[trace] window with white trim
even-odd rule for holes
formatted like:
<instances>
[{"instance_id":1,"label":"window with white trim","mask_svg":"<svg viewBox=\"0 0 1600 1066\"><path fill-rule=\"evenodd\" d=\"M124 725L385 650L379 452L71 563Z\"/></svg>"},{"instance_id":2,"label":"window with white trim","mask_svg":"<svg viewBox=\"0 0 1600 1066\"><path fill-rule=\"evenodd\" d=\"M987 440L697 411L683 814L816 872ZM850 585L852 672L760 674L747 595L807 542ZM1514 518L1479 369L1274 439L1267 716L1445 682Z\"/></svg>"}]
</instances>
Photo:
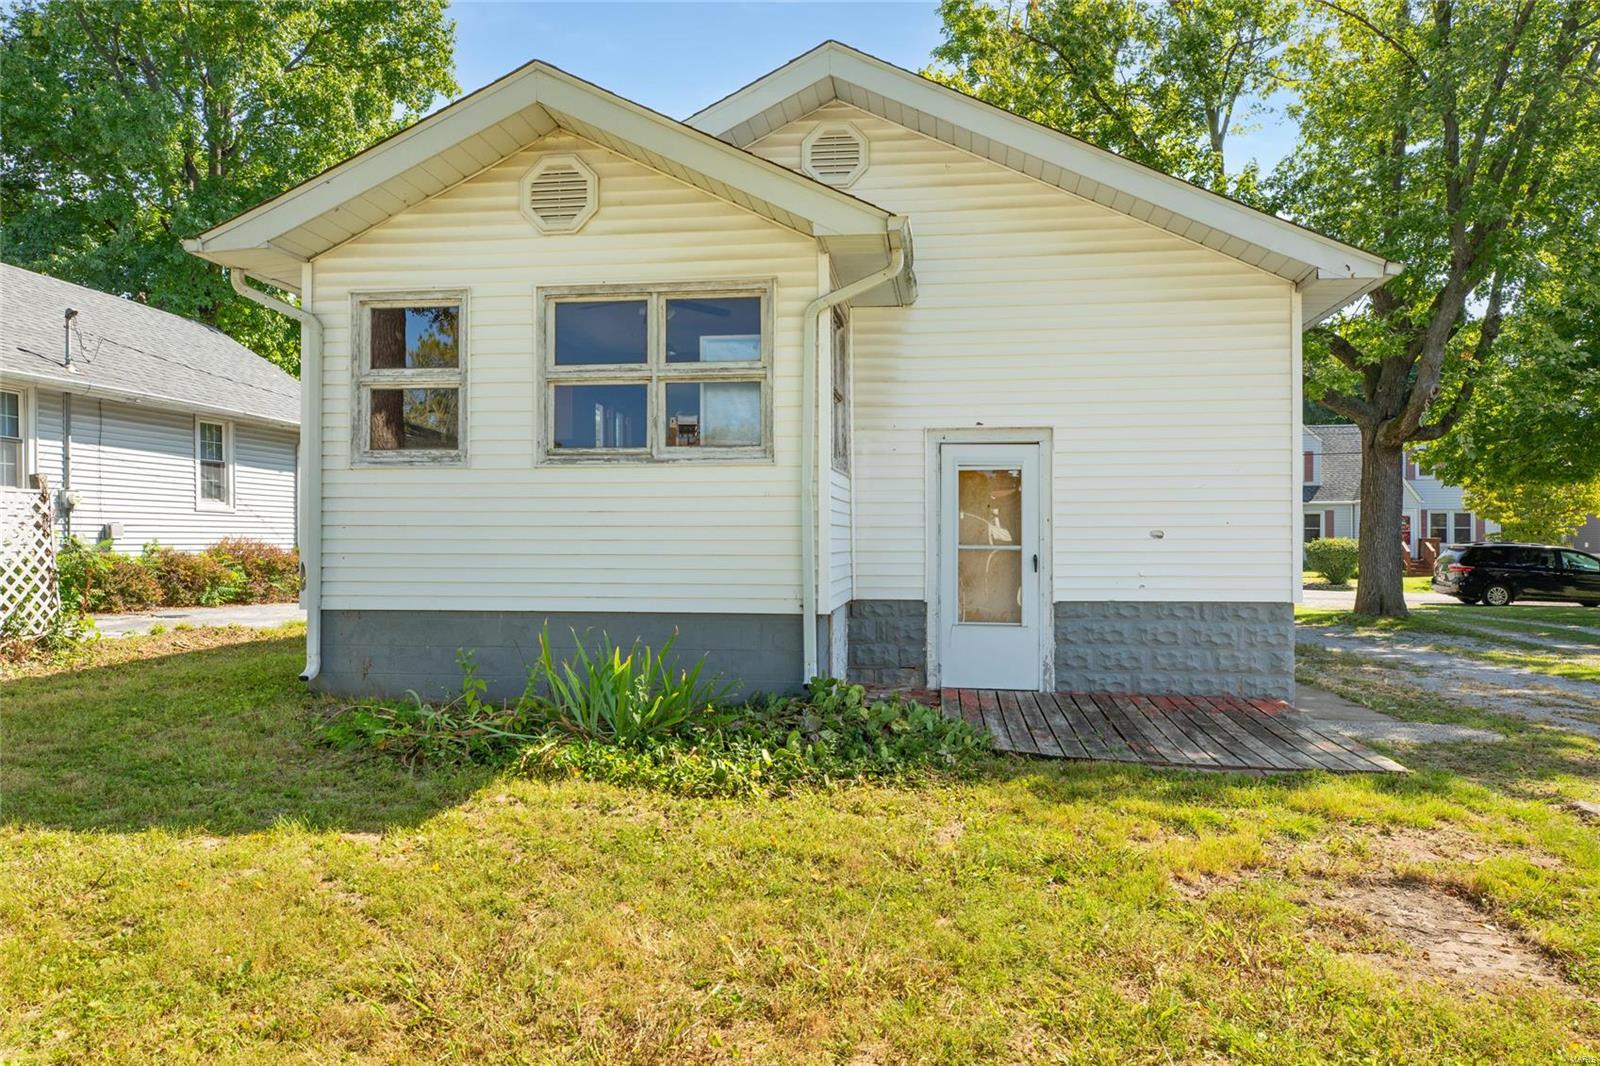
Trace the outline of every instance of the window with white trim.
<instances>
[{"instance_id":1,"label":"window with white trim","mask_svg":"<svg viewBox=\"0 0 1600 1066\"><path fill-rule=\"evenodd\" d=\"M546 289L540 292L543 333L544 457L554 460L638 460L766 459L771 455L771 285L623 286Z\"/></svg>"},{"instance_id":2,"label":"window with white trim","mask_svg":"<svg viewBox=\"0 0 1600 1066\"><path fill-rule=\"evenodd\" d=\"M1323 531L1322 516L1320 512L1305 512L1303 522L1304 540L1308 543L1322 538Z\"/></svg>"},{"instance_id":3,"label":"window with white trim","mask_svg":"<svg viewBox=\"0 0 1600 1066\"><path fill-rule=\"evenodd\" d=\"M1428 537L1444 542L1449 541L1449 531L1450 513L1441 511L1430 511L1429 516L1429 526Z\"/></svg>"},{"instance_id":4,"label":"window with white trim","mask_svg":"<svg viewBox=\"0 0 1600 1066\"><path fill-rule=\"evenodd\" d=\"M835 307L832 322L831 369L832 430L831 439L832 468L843 474L850 474L850 438L851 426L850 393L849 323L848 314L841 305Z\"/></svg>"},{"instance_id":5,"label":"window with white trim","mask_svg":"<svg viewBox=\"0 0 1600 1066\"><path fill-rule=\"evenodd\" d=\"M233 504L232 452L231 427L227 422L197 419L195 432L197 499L198 506L228 508Z\"/></svg>"},{"instance_id":6,"label":"window with white trim","mask_svg":"<svg viewBox=\"0 0 1600 1066\"><path fill-rule=\"evenodd\" d=\"M1472 524L1472 513L1458 512L1454 514L1454 541L1463 543L1472 541L1473 537Z\"/></svg>"},{"instance_id":7,"label":"window with white trim","mask_svg":"<svg viewBox=\"0 0 1600 1066\"><path fill-rule=\"evenodd\" d=\"M466 402L465 292L454 291L360 296L356 297L355 380L357 394L354 449L360 463L460 463L464 455Z\"/></svg>"},{"instance_id":8,"label":"window with white trim","mask_svg":"<svg viewBox=\"0 0 1600 1066\"><path fill-rule=\"evenodd\" d=\"M0 390L0 487L26 488L26 454L23 435L23 411L22 394L18 391Z\"/></svg>"}]
</instances>

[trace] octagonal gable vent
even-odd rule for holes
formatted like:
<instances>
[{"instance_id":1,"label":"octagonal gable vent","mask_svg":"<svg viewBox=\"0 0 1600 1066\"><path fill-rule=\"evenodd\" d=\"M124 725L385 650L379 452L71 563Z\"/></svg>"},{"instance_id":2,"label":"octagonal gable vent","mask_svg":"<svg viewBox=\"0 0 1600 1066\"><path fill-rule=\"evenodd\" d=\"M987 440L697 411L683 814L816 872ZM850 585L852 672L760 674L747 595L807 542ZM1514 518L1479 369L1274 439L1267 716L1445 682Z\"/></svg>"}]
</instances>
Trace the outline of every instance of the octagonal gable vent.
<instances>
[{"instance_id":1,"label":"octagonal gable vent","mask_svg":"<svg viewBox=\"0 0 1600 1066\"><path fill-rule=\"evenodd\" d=\"M569 233L578 231L597 211L598 181L593 171L576 156L568 155L544 156L521 180L521 211L536 228L543 233Z\"/></svg>"},{"instance_id":2,"label":"octagonal gable vent","mask_svg":"<svg viewBox=\"0 0 1600 1066\"><path fill-rule=\"evenodd\" d=\"M851 123L823 123L812 130L802 143L802 169L809 175L826 184L842 188L852 185L867 167L867 140Z\"/></svg>"}]
</instances>

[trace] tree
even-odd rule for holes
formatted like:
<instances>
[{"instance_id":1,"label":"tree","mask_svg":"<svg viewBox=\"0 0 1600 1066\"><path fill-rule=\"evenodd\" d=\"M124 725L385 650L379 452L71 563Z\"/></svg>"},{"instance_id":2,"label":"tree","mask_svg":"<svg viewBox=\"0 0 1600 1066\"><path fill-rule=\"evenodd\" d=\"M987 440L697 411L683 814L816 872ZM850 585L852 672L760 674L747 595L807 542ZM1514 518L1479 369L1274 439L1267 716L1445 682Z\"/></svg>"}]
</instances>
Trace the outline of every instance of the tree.
<instances>
[{"instance_id":1,"label":"tree","mask_svg":"<svg viewBox=\"0 0 1600 1066\"><path fill-rule=\"evenodd\" d=\"M1362 434L1361 561L1356 611L1368 614L1405 615L1399 555L1403 449L1444 438L1467 413L1509 318L1521 314L1526 283L1539 274L1540 252L1562 245L1575 228L1591 232L1600 198L1600 136L1595 77L1600 70L1600 0L1479 0L1460 7L1452 0L1314 0L1320 21L1292 47L1290 57L1302 77L1292 112L1300 121L1301 143L1275 183L1281 201L1309 224L1407 264L1404 273L1372 294L1364 307L1309 337L1307 354L1320 403L1358 424Z\"/></svg>"},{"instance_id":2,"label":"tree","mask_svg":"<svg viewBox=\"0 0 1600 1066\"><path fill-rule=\"evenodd\" d=\"M1502 527L1498 537L1503 540L1560 543L1582 526L1589 514L1600 513L1600 478L1586 482L1552 486L1498 481L1484 486L1468 479L1463 485L1465 505L1473 511L1497 522Z\"/></svg>"},{"instance_id":3,"label":"tree","mask_svg":"<svg viewBox=\"0 0 1600 1066\"><path fill-rule=\"evenodd\" d=\"M179 242L361 150L426 112L437 96L457 90L451 75L454 27L444 16L444 0L364 0L342 3L295 0L243 3L190 0L99 2L80 0L25 0L8 11L0 28L0 220L6 258L19 265L136 299L216 326L292 372L298 372L298 340L291 324L234 294L219 269L185 253Z\"/></svg>"},{"instance_id":4,"label":"tree","mask_svg":"<svg viewBox=\"0 0 1600 1066\"><path fill-rule=\"evenodd\" d=\"M1586 514L1600 511L1600 345L1600 235L1579 224L1572 238L1542 253L1524 286L1518 313L1508 318L1498 347L1500 355L1479 371L1475 400L1451 434L1426 448L1421 461L1432 472L1465 488L1469 507L1500 523L1509 537L1561 541L1580 525Z\"/></svg>"},{"instance_id":5,"label":"tree","mask_svg":"<svg viewBox=\"0 0 1600 1066\"><path fill-rule=\"evenodd\" d=\"M976 0L943 0L944 41L933 54L948 67L930 69L929 76L994 104L1211 189L1251 197L1257 178L1253 166L1230 180L1225 152L1228 135L1264 109L1264 100L1278 84L1283 46L1295 18L1292 0L1035 0L1019 11Z\"/></svg>"}]
</instances>

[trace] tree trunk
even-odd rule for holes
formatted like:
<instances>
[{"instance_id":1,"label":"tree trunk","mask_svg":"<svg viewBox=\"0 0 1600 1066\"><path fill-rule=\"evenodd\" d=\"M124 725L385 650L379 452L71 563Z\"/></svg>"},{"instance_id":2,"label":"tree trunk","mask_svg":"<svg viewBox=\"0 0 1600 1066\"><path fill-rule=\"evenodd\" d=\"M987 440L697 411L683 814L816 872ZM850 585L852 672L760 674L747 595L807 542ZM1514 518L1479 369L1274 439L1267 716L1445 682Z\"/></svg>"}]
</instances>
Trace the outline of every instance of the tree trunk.
<instances>
[{"instance_id":1,"label":"tree trunk","mask_svg":"<svg viewBox=\"0 0 1600 1066\"><path fill-rule=\"evenodd\" d=\"M1403 594L1401 540L1403 492L1403 449L1378 442L1375 425L1361 424L1362 464L1359 527L1359 573L1355 610L1359 614L1404 617L1408 614Z\"/></svg>"}]
</instances>

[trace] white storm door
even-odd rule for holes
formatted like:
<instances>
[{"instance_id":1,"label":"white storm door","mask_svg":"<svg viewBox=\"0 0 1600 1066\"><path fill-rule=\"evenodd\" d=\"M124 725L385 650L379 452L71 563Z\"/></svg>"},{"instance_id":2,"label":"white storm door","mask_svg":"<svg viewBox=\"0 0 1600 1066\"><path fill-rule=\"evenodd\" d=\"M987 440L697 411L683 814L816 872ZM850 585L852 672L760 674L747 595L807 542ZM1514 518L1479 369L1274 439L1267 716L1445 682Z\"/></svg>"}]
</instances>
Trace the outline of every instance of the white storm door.
<instances>
[{"instance_id":1,"label":"white storm door","mask_svg":"<svg viewBox=\"0 0 1600 1066\"><path fill-rule=\"evenodd\" d=\"M945 444L941 446L940 555L940 681L943 686L1038 690L1041 684L1039 567L1040 537L1039 447L1034 444Z\"/></svg>"}]
</instances>

